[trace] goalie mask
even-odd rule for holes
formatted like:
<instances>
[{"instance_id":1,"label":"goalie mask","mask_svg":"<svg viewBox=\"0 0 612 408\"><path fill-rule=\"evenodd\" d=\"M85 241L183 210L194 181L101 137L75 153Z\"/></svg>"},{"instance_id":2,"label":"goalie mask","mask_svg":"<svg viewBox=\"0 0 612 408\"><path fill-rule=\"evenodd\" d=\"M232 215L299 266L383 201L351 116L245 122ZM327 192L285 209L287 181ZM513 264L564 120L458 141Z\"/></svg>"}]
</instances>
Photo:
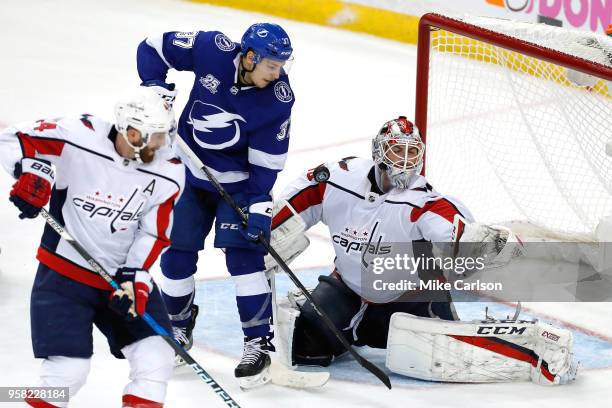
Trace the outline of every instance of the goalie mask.
<instances>
[{"instance_id":1,"label":"goalie mask","mask_svg":"<svg viewBox=\"0 0 612 408\"><path fill-rule=\"evenodd\" d=\"M393 188L404 189L408 188L411 177L420 174L423 164L423 158L425 146L421 139L418 128L404 116L400 116L399 118L386 122L372 141L372 151L373 159L376 165L376 174L379 185L383 191L382 173L386 174Z\"/></svg>"},{"instance_id":2,"label":"goalie mask","mask_svg":"<svg viewBox=\"0 0 612 408\"><path fill-rule=\"evenodd\" d=\"M143 163L141 156L141 152L148 148L155 150L170 143L170 137L176 127L176 123L171 106L152 89L145 87L141 87L130 96L121 100L115 105L116 127L119 132L130 147L134 150L135 158L139 163ZM128 128L132 128L139 131L141 135L141 144L135 145L128 139Z\"/></svg>"}]
</instances>

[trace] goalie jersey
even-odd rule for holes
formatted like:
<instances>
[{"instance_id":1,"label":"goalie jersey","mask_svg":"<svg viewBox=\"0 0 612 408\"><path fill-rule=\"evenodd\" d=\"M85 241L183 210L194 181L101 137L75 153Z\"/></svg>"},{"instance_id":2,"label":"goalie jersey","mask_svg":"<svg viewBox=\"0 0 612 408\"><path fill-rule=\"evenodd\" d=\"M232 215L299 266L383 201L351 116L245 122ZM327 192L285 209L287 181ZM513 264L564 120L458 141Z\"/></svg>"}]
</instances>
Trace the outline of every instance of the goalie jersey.
<instances>
[{"instance_id":1,"label":"goalie jersey","mask_svg":"<svg viewBox=\"0 0 612 408\"><path fill-rule=\"evenodd\" d=\"M184 186L184 167L168 147L160 149L151 163L138 165L136 161L124 159L115 149L115 138L120 137L112 124L89 115L78 118L66 118L15 125L0 132L0 164L10 174L16 177L21 159L25 157L42 159L52 163L55 167L56 181L50 200L49 211L84 248L95 259L112 275L122 266L148 270L170 242L168 237L172 226L172 209ZM89 267L86 261L50 227L46 225L37 255L39 261L50 268L72 279L100 289L110 289L109 285Z\"/></svg>"},{"instance_id":2,"label":"goalie jersey","mask_svg":"<svg viewBox=\"0 0 612 408\"><path fill-rule=\"evenodd\" d=\"M448 242L452 239L454 215L459 214L469 221L474 221L471 213L460 201L436 192L423 176L415 176L406 190L393 189L385 195L376 186L373 160L361 158L346 158L338 162L324 164L330 175L326 182L317 182L314 178L314 168L287 186L279 198L287 200L304 221L307 229L321 221L328 227L336 256L334 263L337 271L348 287L367 301L375 303L386 303L397 299L397 292L364 290L361 285L363 253L370 257L387 254L386 245L390 243L407 243L415 241ZM272 228L279 226L293 214L285 206L274 216Z\"/></svg>"}]
</instances>

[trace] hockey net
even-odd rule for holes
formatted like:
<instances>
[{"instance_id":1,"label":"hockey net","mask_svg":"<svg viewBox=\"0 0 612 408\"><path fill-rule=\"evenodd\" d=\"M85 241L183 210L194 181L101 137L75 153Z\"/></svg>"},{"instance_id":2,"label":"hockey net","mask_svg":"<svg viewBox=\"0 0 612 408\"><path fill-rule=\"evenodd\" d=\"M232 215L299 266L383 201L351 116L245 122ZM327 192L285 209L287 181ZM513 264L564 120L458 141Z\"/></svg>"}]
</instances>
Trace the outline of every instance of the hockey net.
<instances>
[{"instance_id":1,"label":"hockey net","mask_svg":"<svg viewBox=\"0 0 612 408\"><path fill-rule=\"evenodd\" d=\"M490 223L514 223L557 239L574 240L594 240L593 232L603 217L612 215L612 157L606 155L606 144L612 136L612 38L550 26L479 17L452 18L428 13L421 19L418 50L416 107L415 119L426 141L426 176L437 190L459 198L471 209L477 220Z\"/></svg>"}]
</instances>

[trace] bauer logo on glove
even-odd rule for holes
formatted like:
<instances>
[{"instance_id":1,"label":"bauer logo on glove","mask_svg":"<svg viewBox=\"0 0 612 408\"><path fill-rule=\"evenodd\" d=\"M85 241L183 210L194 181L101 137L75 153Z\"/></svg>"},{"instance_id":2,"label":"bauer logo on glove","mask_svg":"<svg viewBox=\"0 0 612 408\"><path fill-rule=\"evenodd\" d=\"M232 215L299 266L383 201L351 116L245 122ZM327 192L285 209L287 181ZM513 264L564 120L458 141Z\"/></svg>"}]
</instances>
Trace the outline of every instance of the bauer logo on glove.
<instances>
[{"instance_id":1,"label":"bauer logo on glove","mask_svg":"<svg viewBox=\"0 0 612 408\"><path fill-rule=\"evenodd\" d=\"M131 320L144 315L150 292L152 291L153 287L152 279L147 271L135 268L128 268L124 267L118 269L114 280L119 284L120 288L112 292L110 298L110 308L127 319Z\"/></svg>"},{"instance_id":2,"label":"bauer logo on glove","mask_svg":"<svg viewBox=\"0 0 612 408\"><path fill-rule=\"evenodd\" d=\"M12 188L9 199L21 212L18 218L34 218L38 215L40 211L49 201L53 184L55 180L55 174L51 165L44 161L31 158L23 158L20 164L16 166L15 172L18 177L17 181Z\"/></svg>"}]
</instances>

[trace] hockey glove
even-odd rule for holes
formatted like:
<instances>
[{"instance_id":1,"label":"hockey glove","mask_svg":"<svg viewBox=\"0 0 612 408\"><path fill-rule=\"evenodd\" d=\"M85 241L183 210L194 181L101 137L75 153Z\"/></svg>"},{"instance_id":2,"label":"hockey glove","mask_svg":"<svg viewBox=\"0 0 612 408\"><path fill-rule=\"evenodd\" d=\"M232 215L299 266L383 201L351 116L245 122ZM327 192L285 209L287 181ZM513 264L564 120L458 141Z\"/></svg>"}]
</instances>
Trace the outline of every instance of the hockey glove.
<instances>
[{"instance_id":1,"label":"hockey glove","mask_svg":"<svg viewBox=\"0 0 612 408\"><path fill-rule=\"evenodd\" d=\"M114 279L120 285L120 289L116 290L111 293L109 307L120 315L124 316L128 321L144 315L150 292L153 290L153 283L151 277L147 271L135 268L129 268L123 267L118 269Z\"/></svg>"},{"instance_id":2,"label":"hockey glove","mask_svg":"<svg viewBox=\"0 0 612 408\"><path fill-rule=\"evenodd\" d=\"M271 197L268 195L263 195L261 196L256 196L250 200L248 211L248 219L247 226L241 229L243 236L248 240L254 242L259 241L259 236L262 232L264 237L269 243L270 239L272 207Z\"/></svg>"},{"instance_id":3,"label":"hockey glove","mask_svg":"<svg viewBox=\"0 0 612 408\"><path fill-rule=\"evenodd\" d=\"M177 93L175 89L175 83L168 84L160 80L150 80L142 83L141 86L149 87L156 91L160 97L164 99L172 107L176 97Z\"/></svg>"},{"instance_id":4,"label":"hockey glove","mask_svg":"<svg viewBox=\"0 0 612 408\"><path fill-rule=\"evenodd\" d=\"M30 158L23 158L17 168L16 173L19 178L12 188L9 199L21 212L18 218L35 218L43 207L49 202L51 191L55 176L52 166L48 163L44 161Z\"/></svg>"}]
</instances>

